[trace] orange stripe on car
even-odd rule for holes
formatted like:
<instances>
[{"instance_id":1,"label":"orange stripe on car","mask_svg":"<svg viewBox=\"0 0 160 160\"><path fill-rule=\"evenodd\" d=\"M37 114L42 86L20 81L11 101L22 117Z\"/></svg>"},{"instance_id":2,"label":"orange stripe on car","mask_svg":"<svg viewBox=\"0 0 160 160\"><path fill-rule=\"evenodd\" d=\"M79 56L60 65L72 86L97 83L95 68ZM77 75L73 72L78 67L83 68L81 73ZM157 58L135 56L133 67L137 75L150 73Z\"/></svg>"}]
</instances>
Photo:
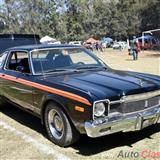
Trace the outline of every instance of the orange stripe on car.
<instances>
[{"instance_id":1,"label":"orange stripe on car","mask_svg":"<svg viewBox=\"0 0 160 160\"><path fill-rule=\"evenodd\" d=\"M86 99L78 95L65 91L64 91L54 88L44 85L33 82L19 78L16 78L16 77L4 74L5 75L1 74L0 73L0 78L16 82L23 84L27 86L30 86L41 90L46 91L50 93L56 94L62 96L73 100L78 101L87 105L91 106L91 103Z\"/></svg>"}]
</instances>

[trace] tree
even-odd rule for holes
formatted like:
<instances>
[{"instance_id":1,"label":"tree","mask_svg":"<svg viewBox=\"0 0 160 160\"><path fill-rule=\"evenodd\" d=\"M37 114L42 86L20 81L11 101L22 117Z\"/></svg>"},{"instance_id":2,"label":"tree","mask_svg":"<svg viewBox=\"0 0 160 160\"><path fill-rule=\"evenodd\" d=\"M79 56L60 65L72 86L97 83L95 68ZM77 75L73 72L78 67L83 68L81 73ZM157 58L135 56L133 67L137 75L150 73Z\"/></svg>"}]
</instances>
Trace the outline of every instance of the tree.
<instances>
[{"instance_id":1,"label":"tree","mask_svg":"<svg viewBox=\"0 0 160 160\"><path fill-rule=\"evenodd\" d=\"M150 1L152 0L85 0L21 0L17 1L13 0L4 0L0 8L0 33L32 33L38 34L42 36L48 35L53 37L64 42L72 40L84 40L90 37L95 37L100 39L105 36L109 36L115 39L125 39L132 36L140 33L145 30L151 29L160 28L160 1L158 0Z\"/></svg>"}]
</instances>

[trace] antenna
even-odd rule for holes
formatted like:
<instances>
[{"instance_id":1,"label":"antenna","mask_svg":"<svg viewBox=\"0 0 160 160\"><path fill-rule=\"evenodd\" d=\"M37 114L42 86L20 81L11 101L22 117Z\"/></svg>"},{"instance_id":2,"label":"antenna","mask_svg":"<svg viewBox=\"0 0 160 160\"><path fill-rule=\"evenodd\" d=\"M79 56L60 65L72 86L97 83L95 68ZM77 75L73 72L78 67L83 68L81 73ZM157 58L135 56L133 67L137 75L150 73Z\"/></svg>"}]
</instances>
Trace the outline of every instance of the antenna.
<instances>
[{"instance_id":1,"label":"antenna","mask_svg":"<svg viewBox=\"0 0 160 160\"><path fill-rule=\"evenodd\" d=\"M34 40L36 45L38 45L38 44L35 33L34 34Z\"/></svg>"}]
</instances>

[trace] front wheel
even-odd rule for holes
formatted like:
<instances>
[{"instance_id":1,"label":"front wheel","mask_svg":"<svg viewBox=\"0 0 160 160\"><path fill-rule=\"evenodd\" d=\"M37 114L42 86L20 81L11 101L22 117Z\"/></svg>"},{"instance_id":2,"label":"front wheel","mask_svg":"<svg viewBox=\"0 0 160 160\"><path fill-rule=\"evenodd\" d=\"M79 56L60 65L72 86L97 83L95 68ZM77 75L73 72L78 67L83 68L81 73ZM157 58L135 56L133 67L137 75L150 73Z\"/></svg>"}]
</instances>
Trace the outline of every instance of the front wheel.
<instances>
[{"instance_id":1,"label":"front wheel","mask_svg":"<svg viewBox=\"0 0 160 160\"><path fill-rule=\"evenodd\" d=\"M0 108L4 106L6 103L2 98L1 96L0 98Z\"/></svg>"},{"instance_id":2,"label":"front wheel","mask_svg":"<svg viewBox=\"0 0 160 160\"><path fill-rule=\"evenodd\" d=\"M63 110L62 111L61 107L56 104L52 102L48 104L45 110L44 118L45 124L46 129L50 139L51 139L52 142L62 147L64 147L70 145L78 140L79 136L79 132L78 132L70 121L67 117Z\"/></svg>"}]
</instances>

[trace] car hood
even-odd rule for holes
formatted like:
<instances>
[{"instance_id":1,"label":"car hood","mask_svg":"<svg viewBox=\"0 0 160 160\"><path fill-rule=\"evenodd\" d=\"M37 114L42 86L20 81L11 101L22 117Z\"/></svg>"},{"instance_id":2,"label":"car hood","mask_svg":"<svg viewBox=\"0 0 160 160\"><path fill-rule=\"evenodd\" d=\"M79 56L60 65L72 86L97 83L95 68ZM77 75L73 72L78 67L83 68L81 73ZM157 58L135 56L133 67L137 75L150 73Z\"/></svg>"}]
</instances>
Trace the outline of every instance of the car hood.
<instances>
[{"instance_id":1,"label":"car hood","mask_svg":"<svg viewBox=\"0 0 160 160\"><path fill-rule=\"evenodd\" d=\"M51 83L55 83L58 85L64 86L68 88L73 88L77 90L87 92L95 100L106 99L108 98L113 100L119 98L124 95L128 95L142 93L160 89L160 81L159 76L155 76L147 74L143 74L132 72L128 72L113 70L105 70L101 71L89 71L74 73L61 75L57 76L53 75L49 75L46 79L47 82Z\"/></svg>"}]
</instances>

